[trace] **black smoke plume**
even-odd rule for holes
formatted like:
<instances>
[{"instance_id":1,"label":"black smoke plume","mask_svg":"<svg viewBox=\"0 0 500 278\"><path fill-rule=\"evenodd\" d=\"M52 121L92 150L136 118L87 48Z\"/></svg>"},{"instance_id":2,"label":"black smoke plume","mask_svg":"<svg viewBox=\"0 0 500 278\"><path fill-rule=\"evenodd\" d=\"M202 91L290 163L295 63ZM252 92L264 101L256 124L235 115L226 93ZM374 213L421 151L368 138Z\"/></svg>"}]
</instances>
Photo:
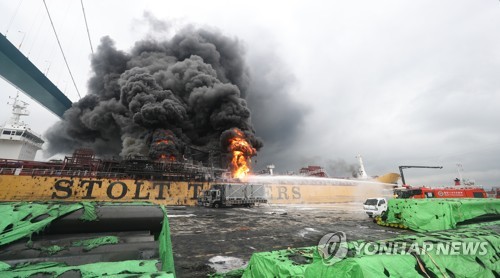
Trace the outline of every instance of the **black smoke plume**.
<instances>
[{"instance_id":1,"label":"black smoke plume","mask_svg":"<svg viewBox=\"0 0 500 278\"><path fill-rule=\"evenodd\" d=\"M129 53L116 49L113 41L108 37L101 38L101 43L91 62L93 74L88 83L88 94L65 113L64 119L49 129L45 136L48 142L47 154L52 155L58 153L71 153L74 149L84 147L91 148L99 155L141 156L160 157L162 154L178 158L184 155L188 146L195 146L197 150L225 152L220 143L221 135L232 128L240 128L258 151L262 146L262 141L256 137L245 98L250 81L247 68L244 62L242 48L237 39L226 37L215 31L210 31L188 27L168 40L158 41L151 39L137 42Z\"/></svg>"},{"instance_id":2,"label":"black smoke plume","mask_svg":"<svg viewBox=\"0 0 500 278\"><path fill-rule=\"evenodd\" d=\"M358 178L360 174L359 169L360 171L360 166L356 164L352 163L348 163L344 160L343 159L339 159L333 160L330 159L326 161L328 171L332 176L333 177L351 177Z\"/></svg>"}]
</instances>

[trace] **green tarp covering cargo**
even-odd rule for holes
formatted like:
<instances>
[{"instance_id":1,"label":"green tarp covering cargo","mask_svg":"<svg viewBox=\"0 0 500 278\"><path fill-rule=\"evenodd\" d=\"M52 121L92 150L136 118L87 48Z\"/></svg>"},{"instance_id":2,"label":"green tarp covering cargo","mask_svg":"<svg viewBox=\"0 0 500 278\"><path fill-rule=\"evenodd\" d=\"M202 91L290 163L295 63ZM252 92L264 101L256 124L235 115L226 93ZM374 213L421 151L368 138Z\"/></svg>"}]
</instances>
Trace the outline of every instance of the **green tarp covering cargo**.
<instances>
[{"instance_id":1,"label":"green tarp covering cargo","mask_svg":"<svg viewBox=\"0 0 500 278\"><path fill-rule=\"evenodd\" d=\"M151 277L175 277L173 257L171 246L170 234L166 209L162 205L158 208L164 216L160 219L161 231L156 235L157 239L145 232L120 232L115 235L108 234L101 236L92 236L97 234L93 233L54 235L47 240L42 236L43 240L31 241L32 236L50 228L54 221L74 212L80 212L79 222L83 225L89 224L89 221L99 221L95 203L4 203L0 204L0 259L0 277L30 277L34 275L49 275L53 278L63 274L67 274L85 277L126 277L130 276ZM138 252L150 257L150 259L138 259L116 260ZM73 262L85 262L89 259L102 258L109 260L78 264L69 264L65 262L65 258L69 258ZM134 246L147 246L157 251L140 250ZM148 204L136 204L137 208L144 206L152 207ZM25 253L31 256L24 259Z\"/></svg>"},{"instance_id":2,"label":"green tarp covering cargo","mask_svg":"<svg viewBox=\"0 0 500 278\"><path fill-rule=\"evenodd\" d=\"M360 241L352 241L345 244L346 249L345 258L337 258L333 261L323 258L318 251L318 247L297 248L270 252L255 253L241 277L497 277L500 273L500 237L498 233L500 221L489 223L469 226L458 230L427 233L419 233L408 236L402 236L392 239L372 242Z\"/></svg>"},{"instance_id":3,"label":"green tarp covering cargo","mask_svg":"<svg viewBox=\"0 0 500 278\"><path fill-rule=\"evenodd\" d=\"M404 227L419 232L444 230L456 228L459 224L469 220L473 220L479 217L489 216L493 216L500 220L500 199L472 199L463 198L459 199L392 199L388 201L388 208L386 214L376 221L380 224L396 227Z\"/></svg>"}]
</instances>

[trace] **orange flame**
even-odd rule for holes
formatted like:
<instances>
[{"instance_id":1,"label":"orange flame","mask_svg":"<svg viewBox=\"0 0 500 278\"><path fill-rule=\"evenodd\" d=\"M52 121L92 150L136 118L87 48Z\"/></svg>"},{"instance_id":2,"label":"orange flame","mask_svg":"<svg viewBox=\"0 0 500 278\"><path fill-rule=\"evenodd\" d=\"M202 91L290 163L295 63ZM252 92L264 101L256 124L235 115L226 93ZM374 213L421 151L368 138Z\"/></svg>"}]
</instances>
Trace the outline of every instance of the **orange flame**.
<instances>
[{"instance_id":1,"label":"orange flame","mask_svg":"<svg viewBox=\"0 0 500 278\"><path fill-rule=\"evenodd\" d=\"M163 139L164 140L160 140L155 143L156 145L163 144L168 144L171 142L169 140Z\"/></svg>"},{"instance_id":2,"label":"orange flame","mask_svg":"<svg viewBox=\"0 0 500 278\"><path fill-rule=\"evenodd\" d=\"M168 160L172 162L175 162L176 161L176 157L172 155L161 154L159 158L161 160Z\"/></svg>"},{"instance_id":3,"label":"orange flame","mask_svg":"<svg viewBox=\"0 0 500 278\"><path fill-rule=\"evenodd\" d=\"M236 136L229 139L230 144L229 148L232 154L231 165L231 170L233 178L244 178L250 170L249 165L249 159L256 154L256 151L245 138L245 135L240 130L235 128Z\"/></svg>"}]
</instances>

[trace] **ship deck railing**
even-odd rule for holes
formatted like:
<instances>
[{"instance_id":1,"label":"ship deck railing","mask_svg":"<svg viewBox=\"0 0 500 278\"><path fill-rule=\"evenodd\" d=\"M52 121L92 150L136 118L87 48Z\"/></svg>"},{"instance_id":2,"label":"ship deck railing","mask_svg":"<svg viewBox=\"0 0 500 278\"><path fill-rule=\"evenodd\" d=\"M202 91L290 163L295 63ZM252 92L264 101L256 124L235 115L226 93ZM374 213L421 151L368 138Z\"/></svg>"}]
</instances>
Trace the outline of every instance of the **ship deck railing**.
<instances>
[{"instance_id":1,"label":"ship deck railing","mask_svg":"<svg viewBox=\"0 0 500 278\"><path fill-rule=\"evenodd\" d=\"M123 179L149 179L162 180L181 181L185 180L202 181L207 181L209 182L214 180L214 176L208 176L197 173L198 174L190 173L179 173L157 172L149 172L139 171L127 173L94 171L84 170L69 170L47 169L25 168L0 168L0 175L36 176L53 177L78 177L102 179L104 178Z\"/></svg>"},{"instance_id":2,"label":"ship deck railing","mask_svg":"<svg viewBox=\"0 0 500 278\"><path fill-rule=\"evenodd\" d=\"M40 169L33 169L11 168L0 168L0 175L20 175L27 176L25 175L34 176L54 176L77 177L82 177L105 178L125 178L130 176L128 174L122 173L90 171L86 170L62 170Z\"/></svg>"}]
</instances>

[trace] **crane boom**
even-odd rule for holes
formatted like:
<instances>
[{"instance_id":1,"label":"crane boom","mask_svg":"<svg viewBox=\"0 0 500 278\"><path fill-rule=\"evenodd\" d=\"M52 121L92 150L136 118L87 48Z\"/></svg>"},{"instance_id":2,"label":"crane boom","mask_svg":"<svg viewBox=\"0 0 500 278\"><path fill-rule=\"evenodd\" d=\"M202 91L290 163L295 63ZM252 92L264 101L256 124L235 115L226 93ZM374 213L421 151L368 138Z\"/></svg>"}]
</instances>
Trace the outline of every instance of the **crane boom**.
<instances>
[{"instance_id":1,"label":"crane boom","mask_svg":"<svg viewBox=\"0 0 500 278\"><path fill-rule=\"evenodd\" d=\"M406 166L399 166L399 170L401 175L402 184L405 185L406 185L405 178L404 179L403 169L414 168L428 168L441 169L444 167L440 166L408 166L404 165Z\"/></svg>"}]
</instances>

